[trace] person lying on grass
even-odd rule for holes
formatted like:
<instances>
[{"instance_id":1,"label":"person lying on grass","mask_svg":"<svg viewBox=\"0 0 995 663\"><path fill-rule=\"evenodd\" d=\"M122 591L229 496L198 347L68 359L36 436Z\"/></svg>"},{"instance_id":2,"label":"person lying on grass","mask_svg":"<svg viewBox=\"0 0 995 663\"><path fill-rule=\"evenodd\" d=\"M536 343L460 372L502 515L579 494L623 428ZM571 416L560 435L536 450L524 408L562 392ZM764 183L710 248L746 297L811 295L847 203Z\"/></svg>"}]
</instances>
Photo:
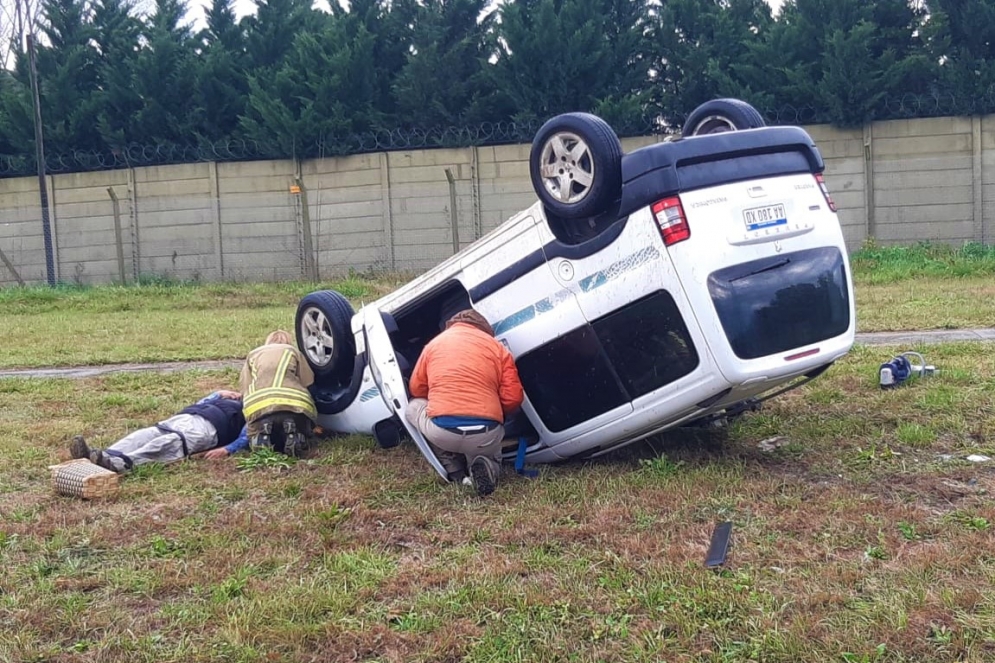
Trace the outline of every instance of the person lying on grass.
<instances>
[{"instance_id":1,"label":"person lying on grass","mask_svg":"<svg viewBox=\"0 0 995 663\"><path fill-rule=\"evenodd\" d=\"M134 466L153 462L170 463L181 460L191 455L206 451L205 458L222 459L248 446L241 394L235 391L219 390L185 408L179 413L152 426L133 432L105 449L90 449L83 436L74 437L69 449L72 459L86 459L109 470L120 473L130 471Z\"/></svg>"},{"instance_id":2,"label":"person lying on grass","mask_svg":"<svg viewBox=\"0 0 995 663\"><path fill-rule=\"evenodd\" d=\"M284 330L275 330L266 337L264 345L254 349L248 354L240 376L240 385L244 395L243 412L246 420L249 445L251 449L268 448L294 457L304 454L313 435L317 414L315 404L308 388L314 381L313 371L299 350L294 346L292 336Z\"/></svg>"}]
</instances>

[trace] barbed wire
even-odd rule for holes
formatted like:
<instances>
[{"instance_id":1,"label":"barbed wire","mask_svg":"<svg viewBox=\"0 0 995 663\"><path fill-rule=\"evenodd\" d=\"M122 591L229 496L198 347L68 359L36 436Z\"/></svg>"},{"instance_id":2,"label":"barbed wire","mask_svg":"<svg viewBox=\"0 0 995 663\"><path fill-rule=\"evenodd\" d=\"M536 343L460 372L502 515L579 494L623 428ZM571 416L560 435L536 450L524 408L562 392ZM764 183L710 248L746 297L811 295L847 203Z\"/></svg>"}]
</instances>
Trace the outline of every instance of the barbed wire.
<instances>
[{"instance_id":1,"label":"barbed wire","mask_svg":"<svg viewBox=\"0 0 995 663\"><path fill-rule=\"evenodd\" d=\"M192 144L133 144L114 150L77 150L46 155L46 171L54 174L197 162L220 162L294 158L304 159L417 149L444 148L530 143L543 121L534 120L519 122L497 122L468 126L453 126L432 128L404 127L338 136L324 136L306 141L277 141L263 142L245 139L230 139ZM875 120L969 115L995 112L995 88L987 94L972 98L959 97L952 94L909 94L880 100L870 112ZM826 107L802 104L759 109L770 125L846 124ZM645 118L612 125L620 137L666 134L679 131L679 126L658 119ZM0 155L0 178L31 175L37 172L34 155Z\"/></svg>"}]
</instances>

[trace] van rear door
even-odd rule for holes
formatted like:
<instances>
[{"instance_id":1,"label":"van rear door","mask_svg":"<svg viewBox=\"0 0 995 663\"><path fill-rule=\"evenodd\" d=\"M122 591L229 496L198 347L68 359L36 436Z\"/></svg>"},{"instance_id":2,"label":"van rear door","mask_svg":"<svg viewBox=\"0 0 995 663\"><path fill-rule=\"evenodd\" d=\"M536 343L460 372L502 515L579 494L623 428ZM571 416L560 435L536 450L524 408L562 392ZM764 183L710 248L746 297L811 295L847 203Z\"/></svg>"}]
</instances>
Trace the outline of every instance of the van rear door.
<instances>
[{"instance_id":1,"label":"van rear door","mask_svg":"<svg viewBox=\"0 0 995 663\"><path fill-rule=\"evenodd\" d=\"M846 250L839 222L811 173L739 182L680 194L691 237L667 247L669 254L702 328L727 379L737 382L792 373L833 360L849 349L854 333L854 306Z\"/></svg>"}]
</instances>

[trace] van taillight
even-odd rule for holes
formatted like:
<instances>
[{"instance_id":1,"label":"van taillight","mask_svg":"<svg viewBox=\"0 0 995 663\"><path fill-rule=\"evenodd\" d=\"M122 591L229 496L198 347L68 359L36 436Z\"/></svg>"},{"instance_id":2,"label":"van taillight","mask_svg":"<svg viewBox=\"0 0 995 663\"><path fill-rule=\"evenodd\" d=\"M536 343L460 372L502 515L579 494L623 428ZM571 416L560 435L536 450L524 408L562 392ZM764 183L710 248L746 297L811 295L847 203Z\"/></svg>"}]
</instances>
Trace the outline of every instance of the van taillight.
<instances>
[{"instance_id":1,"label":"van taillight","mask_svg":"<svg viewBox=\"0 0 995 663\"><path fill-rule=\"evenodd\" d=\"M815 178L823 194L828 206L831 211L836 212L837 210L836 206L832 199L824 180L822 173L818 174L815 174Z\"/></svg>"},{"instance_id":2,"label":"van taillight","mask_svg":"<svg viewBox=\"0 0 995 663\"><path fill-rule=\"evenodd\" d=\"M690 230L682 206L678 197L671 197L659 201L653 204L651 209L658 226L665 245L669 246L689 238Z\"/></svg>"}]
</instances>

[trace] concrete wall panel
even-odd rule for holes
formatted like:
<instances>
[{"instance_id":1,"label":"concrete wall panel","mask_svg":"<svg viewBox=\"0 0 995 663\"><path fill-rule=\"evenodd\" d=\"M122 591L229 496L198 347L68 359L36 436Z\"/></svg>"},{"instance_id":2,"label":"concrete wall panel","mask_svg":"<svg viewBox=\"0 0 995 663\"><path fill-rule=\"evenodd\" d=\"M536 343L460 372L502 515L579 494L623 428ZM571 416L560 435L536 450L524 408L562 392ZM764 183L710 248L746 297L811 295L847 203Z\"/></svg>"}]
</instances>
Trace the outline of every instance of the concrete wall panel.
<instances>
[{"instance_id":1,"label":"concrete wall panel","mask_svg":"<svg viewBox=\"0 0 995 663\"><path fill-rule=\"evenodd\" d=\"M308 195L312 246L321 274L341 274L351 269L386 268L415 271L431 267L452 253L451 199L445 169L456 177L456 219L462 247L535 202L528 169L529 144L458 149L418 150L315 159L297 163L287 160L228 163L192 163L88 173L59 174L51 177L57 266L61 279L93 282L118 279L112 204L106 188L113 187L120 202L122 241L129 276L134 258L133 231L137 240L141 271L183 278L221 279L220 256L228 279L264 280L301 277L302 197L290 191L299 171ZM868 129L844 130L822 125L807 128L826 160L826 181L839 208L839 217L849 248L858 248L871 231L884 242L995 240L995 115L982 118L939 118L878 122ZM0 245L27 279L44 279L44 256L36 177L0 179ZM661 141L660 135L623 139L626 152ZM10 283L12 277L0 268L0 284Z\"/></svg>"}]
</instances>

